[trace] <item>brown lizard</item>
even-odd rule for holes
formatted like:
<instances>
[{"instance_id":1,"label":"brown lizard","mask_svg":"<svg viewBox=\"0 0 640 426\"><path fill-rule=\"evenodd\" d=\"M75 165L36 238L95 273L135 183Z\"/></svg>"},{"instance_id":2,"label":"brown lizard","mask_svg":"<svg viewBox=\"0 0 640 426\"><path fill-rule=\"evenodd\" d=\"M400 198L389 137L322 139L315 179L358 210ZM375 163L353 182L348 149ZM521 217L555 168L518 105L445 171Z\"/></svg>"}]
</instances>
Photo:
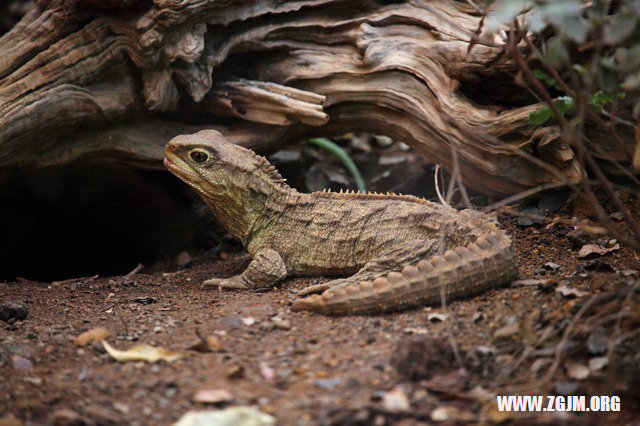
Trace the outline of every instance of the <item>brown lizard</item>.
<instances>
[{"instance_id":1,"label":"brown lizard","mask_svg":"<svg viewBox=\"0 0 640 426\"><path fill-rule=\"evenodd\" d=\"M331 314L356 314L395 311L428 304L439 304L443 296L447 300L473 295L510 282L517 276L517 264L510 239L488 215L471 210L460 211L413 196L392 194L319 192L301 193L290 187L266 159L243 147L229 143L217 131L207 130L195 134L178 136L166 145L164 165L172 172L195 189L229 233L242 242L252 260L244 272L231 278L213 278L203 283L221 288L248 289L272 287L287 276L318 275L347 277L304 288L298 296L324 292L295 300L292 308Z\"/></svg>"}]
</instances>

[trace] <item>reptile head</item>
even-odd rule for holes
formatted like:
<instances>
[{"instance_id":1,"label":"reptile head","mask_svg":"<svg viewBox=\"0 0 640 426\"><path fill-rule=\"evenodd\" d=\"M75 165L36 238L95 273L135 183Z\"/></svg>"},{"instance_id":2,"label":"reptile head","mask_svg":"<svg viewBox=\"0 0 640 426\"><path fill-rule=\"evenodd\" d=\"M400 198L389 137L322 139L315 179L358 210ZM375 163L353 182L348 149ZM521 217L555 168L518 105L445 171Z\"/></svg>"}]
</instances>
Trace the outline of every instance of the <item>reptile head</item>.
<instances>
[{"instance_id":1,"label":"reptile head","mask_svg":"<svg viewBox=\"0 0 640 426\"><path fill-rule=\"evenodd\" d=\"M252 151L237 145L229 143L219 132L212 130L205 130L194 134L177 136L166 145L164 164L167 169L202 193L210 195L219 191L223 191L231 185L243 181L237 177L242 174L252 173L257 169L256 156Z\"/></svg>"}]
</instances>

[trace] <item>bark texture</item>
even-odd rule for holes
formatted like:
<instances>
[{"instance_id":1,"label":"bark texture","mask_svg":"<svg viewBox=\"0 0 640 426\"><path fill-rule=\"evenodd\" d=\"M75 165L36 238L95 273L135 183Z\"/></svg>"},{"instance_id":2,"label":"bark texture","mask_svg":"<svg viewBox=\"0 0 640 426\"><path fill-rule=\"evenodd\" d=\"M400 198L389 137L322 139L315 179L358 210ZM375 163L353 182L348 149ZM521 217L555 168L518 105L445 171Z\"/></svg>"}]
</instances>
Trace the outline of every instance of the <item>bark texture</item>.
<instances>
[{"instance_id":1,"label":"bark texture","mask_svg":"<svg viewBox=\"0 0 640 426\"><path fill-rule=\"evenodd\" d=\"M503 47L504 41L496 37L493 46L477 45L468 53L470 35L478 29L481 17L465 1L249 0L243 2L180 0L102 0L86 1L42 0L15 26L0 39L0 168L40 167L83 159L114 161L135 167L162 168L163 147L173 136L212 127L231 140L263 153L303 137L359 131L382 133L405 142L449 170L454 164L452 150L456 151L465 184L488 194L503 195L560 179L538 165L523 159L516 150L525 151L557 167L568 181L580 179L584 174L571 149L562 142L555 126L531 128L527 116L540 107L512 78L516 68Z\"/></svg>"}]
</instances>

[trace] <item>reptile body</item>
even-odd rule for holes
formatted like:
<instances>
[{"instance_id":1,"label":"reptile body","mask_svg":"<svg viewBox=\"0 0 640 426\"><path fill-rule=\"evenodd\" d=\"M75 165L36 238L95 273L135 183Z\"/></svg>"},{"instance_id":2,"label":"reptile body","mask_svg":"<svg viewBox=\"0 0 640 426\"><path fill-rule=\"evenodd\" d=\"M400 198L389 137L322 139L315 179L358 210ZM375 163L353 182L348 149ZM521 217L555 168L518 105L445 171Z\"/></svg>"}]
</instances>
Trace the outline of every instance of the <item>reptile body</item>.
<instances>
[{"instance_id":1,"label":"reptile body","mask_svg":"<svg viewBox=\"0 0 640 426\"><path fill-rule=\"evenodd\" d=\"M205 281L205 285L226 288L264 288L273 286L288 276L318 275L344 277L303 289L298 296L322 293L299 298L293 304L293 310L308 310L329 314L359 314L395 311L428 304L439 304L443 296L448 300L473 295L510 282L516 277L517 267L510 239L489 216L472 210L461 211L409 195L318 192L307 194L291 189L266 159L243 147L229 143L217 131L208 130L176 137L166 147L165 166L197 191L229 233L242 242L253 260L242 274L226 279L215 278Z\"/></svg>"}]
</instances>

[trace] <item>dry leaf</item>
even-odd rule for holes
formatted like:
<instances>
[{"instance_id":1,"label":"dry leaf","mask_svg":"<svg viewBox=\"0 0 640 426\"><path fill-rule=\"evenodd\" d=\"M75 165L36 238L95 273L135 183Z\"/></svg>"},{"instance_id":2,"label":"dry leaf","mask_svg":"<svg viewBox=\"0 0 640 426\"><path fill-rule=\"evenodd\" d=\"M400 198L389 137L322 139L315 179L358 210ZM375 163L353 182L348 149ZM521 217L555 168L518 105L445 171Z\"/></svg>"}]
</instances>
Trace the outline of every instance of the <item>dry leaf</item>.
<instances>
[{"instance_id":1,"label":"dry leaf","mask_svg":"<svg viewBox=\"0 0 640 426\"><path fill-rule=\"evenodd\" d=\"M615 251L619 250L620 248L619 244L616 244L612 247L607 248L596 244L588 244L583 246L580 250L578 254L578 258L596 257Z\"/></svg>"},{"instance_id":2,"label":"dry leaf","mask_svg":"<svg viewBox=\"0 0 640 426\"><path fill-rule=\"evenodd\" d=\"M569 377L576 380L583 380L589 377L590 373L589 368L585 365L577 362L569 361L565 364L566 373Z\"/></svg>"},{"instance_id":3,"label":"dry leaf","mask_svg":"<svg viewBox=\"0 0 640 426\"><path fill-rule=\"evenodd\" d=\"M112 334L109 331L101 327L97 327L87 331L83 333L76 337L75 341L75 345L80 346L84 346L105 340Z\"/></svg>"},{"instance_id":4,"label":"dry leaf","mask_svg":"<svg viewBox=\"0 0 640 426\"><path fill-rule=\"evenodd\" d=\"M590 294L591 293L586 292L573 288L571 288L565 285L563 285L556 288L556 291L560 293L562 296L567 297L576 297L578 298L586 296Z\"/></svg>"},{"instance_id":5,"label":"dry leaf","mask_svg":"<svg viewBox=\"0 0 640 426\"><path fill-rule=\"evenodd\" d=\"M160 360L171 362L186 356L185 354L172 352L162 347L156 347L144 344L137 345L126 351L121 351L114 348L105 341L102 341L104 348L111 357L120 362L139 361L144 361L154 363Z\"/></svg>"}]
</instances>

